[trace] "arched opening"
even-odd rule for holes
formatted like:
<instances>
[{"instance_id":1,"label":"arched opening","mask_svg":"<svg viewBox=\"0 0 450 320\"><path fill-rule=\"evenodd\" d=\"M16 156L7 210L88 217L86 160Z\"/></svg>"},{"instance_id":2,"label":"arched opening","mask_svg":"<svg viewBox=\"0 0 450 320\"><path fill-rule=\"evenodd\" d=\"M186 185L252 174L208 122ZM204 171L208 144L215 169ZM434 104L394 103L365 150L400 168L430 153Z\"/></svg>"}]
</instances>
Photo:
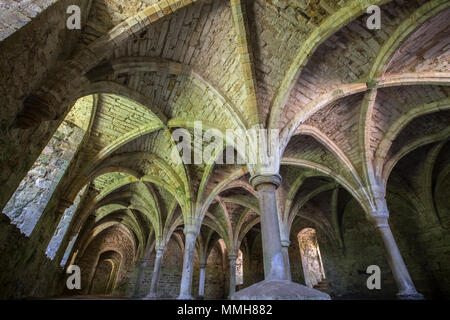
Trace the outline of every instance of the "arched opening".
<instances>
[{"instance_id":1,"label":"arched opening","mask_svg":"<svg viewBox=\"0 0 450 320\"><path fill-rule=\"evenodd\" d=\"M59 248L68 229L73 217L84 194L86 187L84 187L79 193L75 199L74 204L65 210L63 215L60 220L52 238L50 241L46 250L46 255L52 260L53 260Z\"/></svg>"},{"instance_id":2,"label":"arched opening","mask_svg":"<svg viewBox=\"0 0 450 320\"><path fill-rule=\"evenodd\" d=\"M2 212L11 219L11 223L15 225L20 229L22 233L29 237L50 201L53 195L79 148L87 131L93 103L93 96L88 96L78 100L58 128L55 133L41 153L8 202Z\"/></svg>"},{"instance_id":3,"label":"arched opening","mask_svg":"<svg viewBox=\"0 0 450 320\"><path fill-rule=\"evenodd\" d=\"M76 235L71 238L67 246L63 256L60 262L60 266L63 267L65 267L69 257L72 251L74 245L78 237L78 232ZM76 256L76 254L74 254L74 259Z\"/></svg>"},{"instance_id":4,"label":"arched opening","mask_svg":"<svg viewBox=\"0 0 450 320\"><path fill-rule=\"evenodd\" d=\"M116 284L119 272L121 260L121 256L116 252L112 251L108 251L103 253L99 256L98 260L92 280L89 292L91 294L112 295L114 291Z\"/></svg>"},{"instance_id":5,"label":"arched opening","mask_svg":"<svg viewBox=\"0 0 450 320\"><path fill-rule=\"evenodd\" d=\"M315 230L311 228L306 228L298 233L298 239L302 263L304 273L305 283L307 286L312 288L320 285L325 282L326 279L322 262L322 260Z\"/></svg>"}]
</instances>

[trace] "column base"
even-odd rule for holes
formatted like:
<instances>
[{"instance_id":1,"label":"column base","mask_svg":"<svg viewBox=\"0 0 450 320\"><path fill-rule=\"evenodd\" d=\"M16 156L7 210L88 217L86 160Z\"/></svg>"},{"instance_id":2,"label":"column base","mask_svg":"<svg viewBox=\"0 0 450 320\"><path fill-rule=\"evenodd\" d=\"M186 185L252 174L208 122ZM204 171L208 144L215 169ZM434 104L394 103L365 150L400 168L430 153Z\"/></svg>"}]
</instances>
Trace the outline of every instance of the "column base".
<instances>
[{"instance_id":1,"label":"column base","mask_svg":"<svg viewBox=\"0 0 450 320\"><path fill-rule=\"evenodd\" d=\"M265 280L251 286L236 292L231 296L231 300L331 300L331 297L326 293L286 280Z\"/></svg>"},{"instance_id":2,"label":"column base","mask_svg":"<svg viewBox=\"0 0 450 320\"><path fill-rule=\"evenodd\" d=\"M177 300L193 300L195 299L191 296L193 295L188 295L180 294L177 298Z\"/></svg>"},{"instance_id":3,"label":"column base","mask_svg":"<svg viewBox=\"0 0 450 320\"><path fill-rule=\"evenodd\" d=\"M415 292L417 293L399 293L396 295L398 300L424 300L424 296L422 294Z\"/></svg>"},{"instance_id":4,"label":"column base","mask_svg":"<svg viewBox=\"0 0 450 320\"><path fill-rule=\"evenodd\" d=\"M142 299L144 300L154 300L158 299L157 295L152 293L150 294L149 294Z\"/></svg>"},{"instance_id":5,"label":"column base","mask_svg":"<svg viewBox=\"0 0 450 320\"><path fill-rule=\"evenodd\" d=\"M197 300L204 300L204 296L198 296Z\"/></svg>"}]
</instances>

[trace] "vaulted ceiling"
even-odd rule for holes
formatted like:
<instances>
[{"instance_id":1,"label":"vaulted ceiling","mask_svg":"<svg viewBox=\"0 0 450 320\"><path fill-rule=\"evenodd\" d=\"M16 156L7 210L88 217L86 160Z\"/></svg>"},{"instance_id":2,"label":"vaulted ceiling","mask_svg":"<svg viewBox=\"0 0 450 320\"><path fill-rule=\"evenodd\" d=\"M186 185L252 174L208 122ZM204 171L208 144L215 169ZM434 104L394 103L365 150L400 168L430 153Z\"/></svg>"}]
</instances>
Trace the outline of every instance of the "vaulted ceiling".
<instances>
[{"instance_id":1,"label":"vaulted ceiling","mask_svg":"<svg viewBox=\"0 0 450 320\"><path fill-rule=\"evenodd\" d=\"M447 139L450 133L449 88L450 74L449 61L450 3L444 0L374 1L344 0L256 0L252 1L192 0L94 0L77 2L83 9L83 29L75 35L61 30L58 45L43 40L35 50L42 60L52 62L29 93L39 98L40 106L25 103L2 118L12 126L11 145L17 145L29 138L31 128L61 122L76 101L87 103L90 116L83 122L89 132L71 168L70 178L63 185L63 199L72 201L84 186L89 185L87 198L78 211L73 227L80 230L90 216L95 218L87 233L85 248L105 225L111 227L114 221L123 224L136 238L135 252L141 256L151 237L158 243L166 243L179 226L200 221L224 240L229 250L238 250L247 232L259 223L256 194L248 182L249 175L247 166L218 164L185 165L176 161L180 156L171 135L176 128L192 128L195 121L202 121L204 128L229 129L248 129L257 123L268 129L280 129L283 183L279 191L280 217L290 226L297 217L314 221L332 238L340 241L337 219L343 202L360 197L359 191L368 181L367 162L385 184L398 161L418 147ZM0 35L9 46L8 37L26 37L18 34L24 30L35 30L39 34L49 28L63 28L61 22L45 23L39 16L61 14L67 1L15 1L0 4ZM370 31L366 26L365 8L371 4L381 5L382 28ZM7 107L27 96L23 90L4 101ZM320 198L333 199L331 207L324 206ZM2 65L2 70L13 73L16 67ZM62 49L64 43L70 43L70 53ZM70 121L81 118L72 112ZM210 240L207 230L202 238Z\"/></svg>"}]
</instances>

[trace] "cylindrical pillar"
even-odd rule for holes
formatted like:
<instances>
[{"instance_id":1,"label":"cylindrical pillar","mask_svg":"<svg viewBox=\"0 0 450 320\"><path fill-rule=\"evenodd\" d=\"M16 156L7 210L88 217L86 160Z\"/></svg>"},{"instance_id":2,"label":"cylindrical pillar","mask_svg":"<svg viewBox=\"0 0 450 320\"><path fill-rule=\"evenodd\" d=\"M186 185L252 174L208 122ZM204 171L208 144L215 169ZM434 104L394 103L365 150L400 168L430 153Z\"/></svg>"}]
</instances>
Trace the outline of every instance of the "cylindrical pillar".
<instances>
[{"instance_id":1,"label":"cylindrical pillar","mask_svg":"<svg viewBox=\"0 0 450 320\"><path fill-rule=\"evenodd\" d=\"M164 253L164 249L162 248L158 248L156 252L154 267L151 284L149 293L146 298L156 298L157 296L157 289L159 281L161 265L162 264L162 260Z\"/></svg>"},{"instance_id":2,"label":"cylindrical pillar","mask_svg":"<svg viewBox=\"0 0 450 320\"><path fill-rule=\"evenodd\" d=\"M285 264L281 247L280 233L277 210L276 195L276 190L281 182L281 177L277 174L275 175L258 175L251 177L250 182L258 192L261 218L261 223L262 243L264 264L265 278L267 280L286 280Z\"/></svg>"},{"instance_id":3,"label":"cylindrical pillar","mask_svg":"<svg viewBox=\"0 0 450 320\"><path fill-rule=\"evenodd\" d=\"M206 263L202 263L201 265L200 263L200 268L199 287L199 291L198 296L199 294L199 299L203 299L204 298L205 286L206 267Z\"/></svg>"},{"instance_id":4,"label":"cylindrical pillar","mask_svg":"<svg viewBox=\"0 0 450 320\"><path fill-rule=\"evenodd\" d=\"M229 297L230 297L235 293L236 289L236 263L237 255L232 255L232 254L228 256L228 257L230 269L229 282Z\"/></svg>"},{"instance_id":5,"label":"cylindrical pillar","mask_svg":"<svg viewBox=\"0 0 450 320\"><path fill-rule=\"evenodd\" d=\"M192 300L192 280L194 268L194 264L195 244L198 233L192 228L185 228L184 232L185 234L185 245L183 265L182 276L180 288L180 294L178 298L180 300Z\"/></svg>"},{"instance_id":6,"label":"cylindrical pillar","mask_svg":"<svg viewBox=\"0 0 450 320\"><path fill-rule=\"evenodd\" d=\"M290 241L281 241L282 251L284 260L285 268L286 279L291 281L290 259L289 261L289 252L288 250L290 245Z\"/></svg>"},{"instance_id":7,"label":"cylindrical pillar","mask_svg":"<svg viewBox=\"0 0 450 320\"><path fill-rule=\"evenodd\" d=\"M397 295L399 299L423 299L422 295L418 293L411 278L396 242L391 231L388 221L388 213L384 212L380 215L374 214L371 219L381 236L385 249L387 259L399 291Z\"/></svg>"}]
</instances>

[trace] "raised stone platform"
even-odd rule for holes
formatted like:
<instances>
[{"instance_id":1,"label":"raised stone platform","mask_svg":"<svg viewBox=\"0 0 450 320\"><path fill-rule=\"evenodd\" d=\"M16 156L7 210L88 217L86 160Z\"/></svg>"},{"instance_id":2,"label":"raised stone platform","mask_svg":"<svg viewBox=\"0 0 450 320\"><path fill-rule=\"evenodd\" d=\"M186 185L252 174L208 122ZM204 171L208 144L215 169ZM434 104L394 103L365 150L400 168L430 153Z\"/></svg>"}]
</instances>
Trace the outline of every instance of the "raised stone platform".
<instances>
[{"instance_id":1,"label":"raised stone platform","mask_svg":"<svg viewBox=\"0 0 450 320\"><path fill-rule=\"evenodd\" d=\"M323 292L286 280L265 280L249 287L241 290L232 295L231 300L331 300L330 296Z\"/></svg>"}]
</instances>

